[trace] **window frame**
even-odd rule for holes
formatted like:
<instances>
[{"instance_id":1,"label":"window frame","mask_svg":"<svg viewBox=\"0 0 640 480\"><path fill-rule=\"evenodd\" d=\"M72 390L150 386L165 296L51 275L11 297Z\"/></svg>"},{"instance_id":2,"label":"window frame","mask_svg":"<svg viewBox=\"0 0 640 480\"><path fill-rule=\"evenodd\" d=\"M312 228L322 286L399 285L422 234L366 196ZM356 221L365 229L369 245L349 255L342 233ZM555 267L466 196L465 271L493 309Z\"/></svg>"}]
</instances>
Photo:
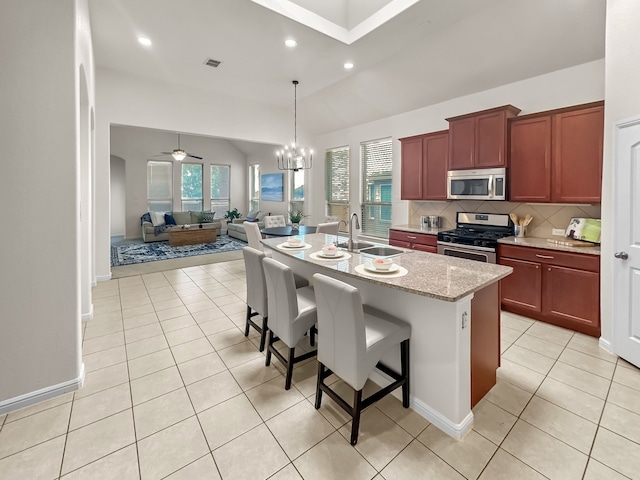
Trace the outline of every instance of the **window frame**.
<instances>
[{"instance_id":1,"label":"window frame","mask_svg":"<svg viewBox=\"0 0 640 480\"><path fill-rule=\"evenodd\" d=\"M147 207L149 211L162 211L169 212L173 210L173 176L174 172L173 167L173 162L164 160L147 160ZM151 188L152 177L150 177L150 169L155 165L160 165L169 166L169 170L167 178L168 180L168 190L169 196L167 197L162 196L152 197L150 190ZM166 203L169 208L165 210L158 210L156 206L152 206L152 203L161 203L159 202Z\"/></svg>"},{"instance_id":2,"label":"window frame","mask_svg":"<svg viewBox=\"0 0 640 480\"><path fill-rule=\"evenodd\" d=\"M204 180L203 176L204 172L204 167L203 163L189 162L181 162L180 172L181 200L181 211L195 211L201 212L204 208ZM191 198L184 197L184 166L195 166L200 167L200 197L198 198L195 197ZM185 210L185 202L191 202L195 204L199 200L200 204L199 209L195 208L189 208Z\"/></svg>"},{"instance_id":3,"label":"window frame","mask_svg":"<svg viewBox=\"0 0 640 480\"><path fill-rule=\"evenodd\" d=\"M388 238L388 231L392 224L393 178L393 145L391 136L379 139L361 142L361 180L362 184L361 197L361 215L362 235L378 238ZM380 163L379 157L389 155L381 161L389 168L381 170L379 174L374 173L368 173L368 165L371 154L367 155L370 146L379 146L377 151L371 152L378 158L371 158L370 161ZM373 216L368 214L372 211L379 213ZM384 202L382 196L386 197ZM369 227L370 223L374 225Z\"/></svg>"},{"instance_id":4,"label":"window frame","mask_svg":"<svg viewBox=\"0 0 640 480\"><path fill-rule=\"evenodd\" d=\"M342 231L346 231L346 225L348 225L350 210L350 149L348 145L337 147L326 150L325 155L325 188L326 192L325 201L325 215L328 217L334 217L344 221L345 225ZM346 199L342 200L336 199L334 193L334 185L339 184L340 181L334 182L334 175L340 175L339 180L346 177ZM339 158L339 153L343 153L346 158L342 165L335 166L335 160ZM335 209L344 210L340 213L333 210Z\"/></svg>"},{"instance_id":5,"label":"window frame","mask_svg":"<svg viewBox=\"0 0 640 480\"><path fill-rule=\"evenodd\" d=\"M231 164L210 164L209 167L210 179L209 183L210 197L210 211L216 212L215 218L223 218L227 211L231 210ZM214 168L226 168L227 170L227 183L226 187L228 195L227 197L214 197L213 187L214 189ZM222 204L220 200L226 200L226 203ZM218 203L214 204L217 199ZM221 212L220 208L224 209Z\"/></svg>"},{"instance_id":6,"label":"window frame","mask_svg":"<svg viewBox=\"0 0 640 480\"><path fill-rule=\"evenodd\" d=\"M260 208L260 164L253 164L249 166L249 186L248 190L249 210L247 211L258 211Z\"/></svg>"}]
</instances>

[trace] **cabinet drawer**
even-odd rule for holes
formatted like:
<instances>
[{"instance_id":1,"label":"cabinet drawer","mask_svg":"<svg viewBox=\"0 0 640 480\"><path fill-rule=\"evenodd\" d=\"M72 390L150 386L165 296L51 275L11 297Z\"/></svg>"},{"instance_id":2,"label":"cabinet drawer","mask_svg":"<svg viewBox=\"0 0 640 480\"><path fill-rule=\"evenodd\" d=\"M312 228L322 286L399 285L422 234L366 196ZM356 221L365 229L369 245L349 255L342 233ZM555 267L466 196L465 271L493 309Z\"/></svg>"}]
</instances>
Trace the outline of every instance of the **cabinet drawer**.
<instances>
[{"instance_id":1,"label":"cabinet drawer","mask_svg":"<svg viewBox=\"0 0 640 480\"><path fill-rule=\"evenodd\" d=\"M437 246L437 236L433 235L417 233L395 230L389 230L389 238L391 242L391 240L431 246Z\"/></svg>"},{"instance_id":2,"label":"cabinet drawer","mask_svg":"<svg viewBox=\"0 0 640 480\"><path fill-rule=\"evenodd\" d=\"M529 247L521 247L499 244L499 257L505 257L514 258L527 261L538 262L544 264L550 264L565 267L595 272L599 272L600 268L600 257L596 255L583 254L555 251L557 250L531 248Z\"/></svg>"}]
</instances>

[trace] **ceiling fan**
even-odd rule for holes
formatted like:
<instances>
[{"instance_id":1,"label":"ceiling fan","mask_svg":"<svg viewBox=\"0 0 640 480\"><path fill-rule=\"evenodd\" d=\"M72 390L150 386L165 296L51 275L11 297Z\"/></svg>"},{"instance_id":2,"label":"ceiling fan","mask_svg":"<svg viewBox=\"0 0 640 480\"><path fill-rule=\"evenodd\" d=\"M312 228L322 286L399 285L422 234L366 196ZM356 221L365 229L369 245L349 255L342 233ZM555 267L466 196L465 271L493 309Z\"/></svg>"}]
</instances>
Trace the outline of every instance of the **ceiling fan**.
<instances>
[{"instance_id":1,"label":"ceiling fan","mask_svg":"<svg viewBox=\"0 0 640 480\"><path fill-rule=\"evenodd\" d=\"M161 152L161 154L156 156L168 155L172 155L173 158L177 161L181 161L188 157L200 160L204 157L197 156L187 152L180 147L180 134L178 134L178 148L173 150L172 152Z\"/></svg>"}]
</instances>

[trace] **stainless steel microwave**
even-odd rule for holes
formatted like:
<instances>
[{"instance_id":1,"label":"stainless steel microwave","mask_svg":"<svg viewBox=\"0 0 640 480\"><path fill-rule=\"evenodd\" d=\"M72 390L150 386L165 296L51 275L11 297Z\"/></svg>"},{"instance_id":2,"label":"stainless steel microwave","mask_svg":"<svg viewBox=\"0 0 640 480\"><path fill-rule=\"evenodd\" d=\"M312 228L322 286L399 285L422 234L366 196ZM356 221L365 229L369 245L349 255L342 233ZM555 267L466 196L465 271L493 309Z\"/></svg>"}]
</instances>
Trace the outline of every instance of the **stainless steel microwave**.
<instances>
[{"instance_id":1,"label":"stainless steel microwave","mask_svg":"<svg viewBox=\"0 0 640 480\"><path fill-rule=\"evenodd\" d=\"M447 177L447 198L450 199L462 200L466 199L473 200L506 200L506 169L502 168L496 168L492 169L462 170L449 171Z\"/></svg>"}]
</instances>

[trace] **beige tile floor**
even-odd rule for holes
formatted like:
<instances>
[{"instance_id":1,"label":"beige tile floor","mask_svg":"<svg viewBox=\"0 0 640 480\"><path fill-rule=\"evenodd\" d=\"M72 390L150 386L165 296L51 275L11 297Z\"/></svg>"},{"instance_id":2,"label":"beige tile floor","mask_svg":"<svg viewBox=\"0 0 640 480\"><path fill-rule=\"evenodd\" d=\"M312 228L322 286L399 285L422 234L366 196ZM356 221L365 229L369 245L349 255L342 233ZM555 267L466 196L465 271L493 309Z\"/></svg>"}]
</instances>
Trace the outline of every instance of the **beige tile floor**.
<instances>
[{"instance_id":1,"label":"beige tile floor","mask_svg":"<svg viewBox=\"0 0 640 480\"><path fill-rule=\"evenodd\" d=\"M640 479L640 370L598 348L596 339L504 312L502 319L502 364L497 385L475 408L475 429L462 441L455 441L390 396L363 413L359 444L354 448L348 444L349 426L346 416L327 398L319 412L313 408L316 364L314 359L295 368L293 389L285 391L281 365L276 361L266 369L254 332L247 340L240 329L244 322L246 284L242 259L120 278L99 284L93 291L95 317L85 325L83 348L86 377L84 389L0 417L0 479L243 479L484 479Z\"/></svg>"}]
</instances>

